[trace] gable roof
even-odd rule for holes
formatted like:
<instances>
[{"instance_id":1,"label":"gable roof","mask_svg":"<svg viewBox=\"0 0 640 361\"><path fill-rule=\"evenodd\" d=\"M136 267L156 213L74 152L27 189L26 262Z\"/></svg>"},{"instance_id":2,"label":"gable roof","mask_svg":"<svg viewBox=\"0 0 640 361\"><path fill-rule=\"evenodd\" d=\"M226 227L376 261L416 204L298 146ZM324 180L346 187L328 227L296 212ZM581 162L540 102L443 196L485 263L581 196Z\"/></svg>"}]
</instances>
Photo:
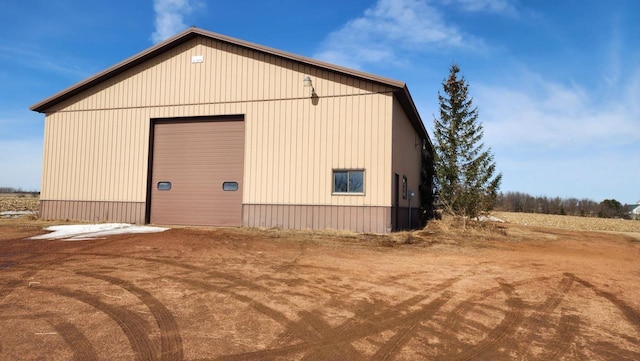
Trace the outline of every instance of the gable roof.
<instances>
[{"instance_id":1,"label":"gable roof","mask_svg":"<svg viewBox=\"0 0 640 361\"><path fill-rule=\"evenodd\" d=\"M44 113L53 106L70 98L94 86L118 75L162 53L197 37L201 36L255 51L261 52L330 71L390 87L394 90L394 94L402 106L413 126L423 139L427 140L431 149L434 148L407 87L404 82L398 81L351 69L256 44L197 28L192 27L119 63L64 90L31 106L29 110Z\"/></svg>"}]
</instances>

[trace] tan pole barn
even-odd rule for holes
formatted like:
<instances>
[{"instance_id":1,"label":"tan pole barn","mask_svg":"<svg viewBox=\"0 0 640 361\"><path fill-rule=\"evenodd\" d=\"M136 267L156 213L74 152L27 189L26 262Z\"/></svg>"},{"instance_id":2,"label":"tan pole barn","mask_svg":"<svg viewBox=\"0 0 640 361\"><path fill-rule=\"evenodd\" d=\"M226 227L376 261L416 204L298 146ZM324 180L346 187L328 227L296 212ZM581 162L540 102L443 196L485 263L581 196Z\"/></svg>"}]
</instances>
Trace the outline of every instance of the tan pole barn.
<instances>
[{"instance_id":1,"label":"tan pole barn","mask_svg":"<svg viewBox=\"0 0 640 361\"><path fill-rule=\"evenodd\" d=\"M44 152L41 197L41 216L46 219L66 219L143 223L322 229L326 228L381 233L404 228L409 224L408 206L418 207L422 147L432 151L431 142L406 85L400 82L314 60L195 28L191 28L59 93L32 106L32 110L45 114Z\"/></svg>"}]
</instances>

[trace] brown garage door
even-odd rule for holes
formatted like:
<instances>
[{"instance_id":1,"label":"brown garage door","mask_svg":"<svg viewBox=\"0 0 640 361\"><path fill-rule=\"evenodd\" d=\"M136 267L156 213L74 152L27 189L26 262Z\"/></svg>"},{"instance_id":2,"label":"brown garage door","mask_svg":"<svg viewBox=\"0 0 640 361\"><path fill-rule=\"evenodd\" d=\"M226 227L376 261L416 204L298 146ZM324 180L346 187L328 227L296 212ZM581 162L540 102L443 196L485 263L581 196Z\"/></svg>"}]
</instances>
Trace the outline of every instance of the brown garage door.
<instances>
[{"instance_id":1,"label":"brown garage door","mask_svg":"<svg viewBox=\"0 0 640 361\"><path fill-rule=\"evenodd\" d=\"M219 121L209 121L177 122L157 121L154 126L150 218L151 223L167 224L228 226L240 226L241 221L244 139L244 121L240 119Z\"/></svg>"}]
</instances>

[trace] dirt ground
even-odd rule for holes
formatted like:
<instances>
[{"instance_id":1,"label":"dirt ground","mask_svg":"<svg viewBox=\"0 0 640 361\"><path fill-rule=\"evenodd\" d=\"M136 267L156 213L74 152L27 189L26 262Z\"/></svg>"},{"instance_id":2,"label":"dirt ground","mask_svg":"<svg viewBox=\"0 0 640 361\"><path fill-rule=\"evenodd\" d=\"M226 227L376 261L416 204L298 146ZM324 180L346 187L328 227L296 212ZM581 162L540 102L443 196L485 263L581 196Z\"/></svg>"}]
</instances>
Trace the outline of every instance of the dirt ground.
<instances>
[{"instance_id":1,"label":"dirt ground","mask_svg":"<svg viewBox=\"0 0 640 361\"><path fill-rule=\"evenodd\" d=\"M0 360L548 360L640 360L640 239L635 235L555 229L509 223L461 231L458 224L434 223L423 231L383 236L325 232L231 229L175 228L159 234L121 235L95 240L75 242L24 239L42 232L44 221L0 220Z\"/></svg>"}]
</instances>

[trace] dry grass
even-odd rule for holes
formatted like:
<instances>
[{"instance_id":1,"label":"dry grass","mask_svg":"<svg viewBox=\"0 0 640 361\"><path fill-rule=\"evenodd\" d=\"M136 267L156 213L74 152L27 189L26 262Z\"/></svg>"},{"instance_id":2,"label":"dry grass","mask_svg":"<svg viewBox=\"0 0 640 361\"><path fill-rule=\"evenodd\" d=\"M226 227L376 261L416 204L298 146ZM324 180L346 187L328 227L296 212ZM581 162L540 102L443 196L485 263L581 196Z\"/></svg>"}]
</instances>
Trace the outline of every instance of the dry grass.
<instances>
[{"instance_id":1,"label":"dry grass","mask_svg":"<svg viewBox=\"0 0 640 361\"><path fill-rule=\"evenodd\" d=\"M424 243L429 245L438 244L475 245L479 245L488 240L507 240L507 230L502 224L493 222L482 222L466 220L459 217L444 216L442 219L430 221L424 229L412 232L412 237L419 241L415 243Z\"/></svg>"},{"instance_id":2,"label":"dry grass","mask_svg":"<svg viewBox=\"0 0 640 361\"><path fill-rule=\"evenodd\" d=\"M0 197L0 212L9 211L39 211L40 206L38 197L15 195L2 194Z\"/></svg>"},{"instance_id":3,"label":"dry grass","mask_svg":"<svg viewBox=\"0 0 640 361\"><path fill-rule=\"evenodd\" d=\"M516 224L543 227L585 231L598 231L621 232L640 233L640 220L609 219L603 218L583 217L539 214L504 212L495 212L493 215L507 222Z\"/></svg>"}]
</instances>

